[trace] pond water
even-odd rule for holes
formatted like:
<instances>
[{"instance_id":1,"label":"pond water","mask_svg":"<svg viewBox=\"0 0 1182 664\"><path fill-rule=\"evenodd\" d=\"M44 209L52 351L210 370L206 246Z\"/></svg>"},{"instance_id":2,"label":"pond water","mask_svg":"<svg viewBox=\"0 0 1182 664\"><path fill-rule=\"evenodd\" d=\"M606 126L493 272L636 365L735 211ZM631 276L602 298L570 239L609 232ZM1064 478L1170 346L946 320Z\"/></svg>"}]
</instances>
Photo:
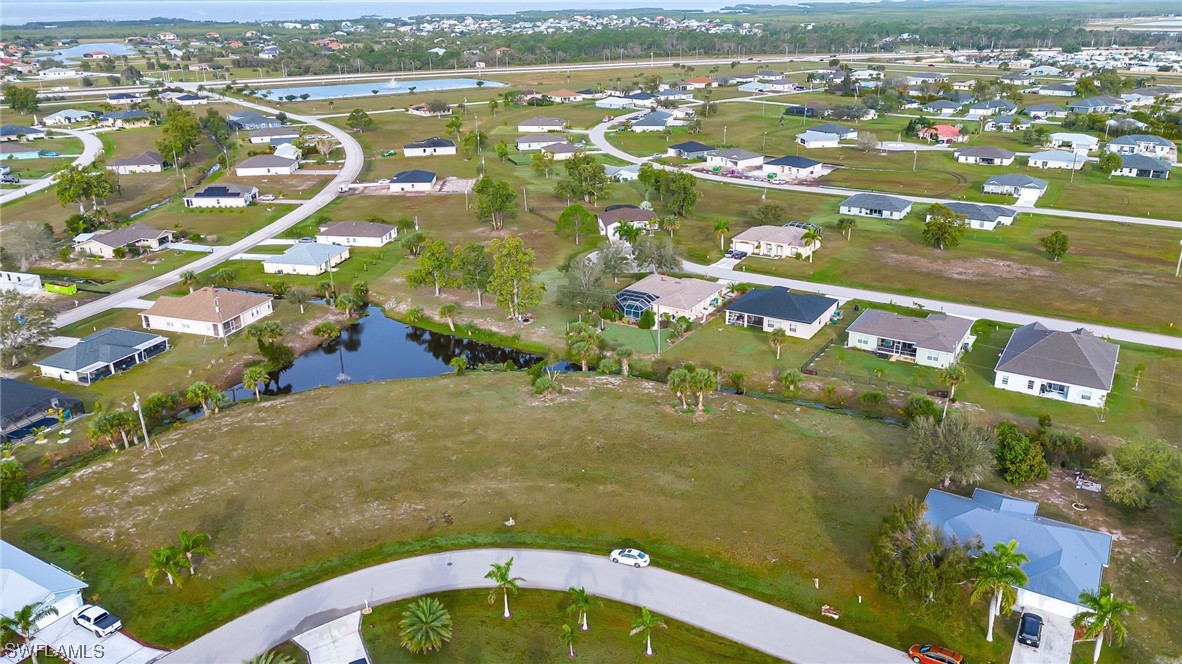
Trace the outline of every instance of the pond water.
<instances>
[{"instance_id":1,"label":"pond water","mask_svg":"<svg viewBox=\"0 0 1182 664\"><path fill-rule=\"evenodd\" d=\"M275 374L263 393L270 395L292 394L323 386L396 379L429 377L451 372L450 361L457 356L466 356L469 365L513 363L521 369L545 359L541 356L414 327L386 317L379 307L370 306L367 314L355 324L343 330L340 339L317 347L298 357L291 366ZM239 385L228 392L233 400L247 400L255 398L253 392Z\"/></svg>"},{"instance_id":2,"label":"pond water","mask_svg":"<svg viewBox=\"0 0 1182 664\"><path fill-rule=\"evenodd\" d=\"M39 52L35 55L40 58L49 57L57 59L69 59L80 60L84 54L94 51L102 51L112 56L133 55L137 53L135 49L123 43L107 42L99 43L85 43L61 49L57 49L49 52Z\"/></svg>"},{"instance_id":3,"label":"pond water","mask_svg":"<svg viewBox=\"0 0 1182 664\"><path fill-rule=\"evenodd\" d=\"M446 79L426 79L392 80L388 82L370 82L350 84L320 85L258 89L259 94L269 93L270 99L281 99L291 95L298 97L304 94L309 95L309 100L335 99L341 98L371 96L375 94L382 95L419 93L454 90L483 87L487 88L504 87L505 84L489 80L470 78L450 78Z\"/></svg>"}]
</instances>

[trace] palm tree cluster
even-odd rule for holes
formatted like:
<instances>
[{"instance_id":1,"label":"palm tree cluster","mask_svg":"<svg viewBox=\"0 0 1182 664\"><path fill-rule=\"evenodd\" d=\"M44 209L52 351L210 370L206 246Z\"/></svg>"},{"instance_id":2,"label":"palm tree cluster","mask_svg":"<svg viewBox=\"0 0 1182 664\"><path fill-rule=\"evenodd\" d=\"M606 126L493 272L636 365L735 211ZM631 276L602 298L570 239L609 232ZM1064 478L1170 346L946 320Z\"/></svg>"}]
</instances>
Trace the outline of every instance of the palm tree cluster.
<instances>
[{"instance_id":1,"label":"palm tree cluster","mask_svg":"<svg viewBox=\"0 0 1182 664\"><path fill-rule=\"evenodd\" d=\"M696 395L697 399L696 412L700 413L704 412L704 396L706 392L712 391L718 387L719 380L718 375L715 371L703 368L697 369L688 364L680 368L672 371L668 375L667 381L670 391L674 393L681 402L681 410L688 410L689 406L687 401L689 397Z\"/></svg>"},{"instance_id":2,"label":"palm tree cluster","mask_svg":"<svg viewBox=\"0 0 1182 664\"><path fill-rule=\"evenodd\" d=\"M145 573L148 584L153 587L161 577L165 577L170 586L183 586L183 574L186 569L190 577L195 575L195 556L213 557L214 553L210 545L210 536L205 533L193 533L183 530L178 535L178 544L160 547L150 551L150 561Z\"/></svg>"}]
</instances>

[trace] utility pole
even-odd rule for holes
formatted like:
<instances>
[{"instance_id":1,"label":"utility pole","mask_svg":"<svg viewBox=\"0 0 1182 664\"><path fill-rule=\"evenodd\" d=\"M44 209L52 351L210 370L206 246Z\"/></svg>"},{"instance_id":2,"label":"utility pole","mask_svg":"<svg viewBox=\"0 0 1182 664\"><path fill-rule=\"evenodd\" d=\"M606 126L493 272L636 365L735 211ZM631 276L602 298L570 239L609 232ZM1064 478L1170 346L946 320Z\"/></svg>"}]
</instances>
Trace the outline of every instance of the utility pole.
<instances>
[{"instance_id":1,"label":"utility pole","mask_svg":"<svg viewBox=\"0 0 1182 664\"><path fill-rule=\"evenodd\" d=\"M149 435L138 394L137 392L133 392L134 398L133 409L137 412L141 425L145 440L145 448L150 450L151 444ZM159 454L163 456L162 450L157 443L156 448Z\"/></svg>"},{"instance_id":2,"label":"utility pole","mask_svg":"<svg viewBox=\"0 0 1182 664\"><path fill-rule=\"evenodd\" d=\"M1175 276L1178 277L1182 271L1182 249L1180 249L1179 259L1176 267L1176 271ZM1180 241L1180 245L1182 245L1182 241Z\"/></svg>"},{"instance_id":3,"label":"utility pole","mask_svg":"<svg viewBox=\"0 0 1182 664\"><path fill-rule=\"evenodd\" d=\"M523 207L526 213L530 212L528 211L528 201L527 190L524 185L522 190L523 196Z\"/></svg>"}]
</instances>

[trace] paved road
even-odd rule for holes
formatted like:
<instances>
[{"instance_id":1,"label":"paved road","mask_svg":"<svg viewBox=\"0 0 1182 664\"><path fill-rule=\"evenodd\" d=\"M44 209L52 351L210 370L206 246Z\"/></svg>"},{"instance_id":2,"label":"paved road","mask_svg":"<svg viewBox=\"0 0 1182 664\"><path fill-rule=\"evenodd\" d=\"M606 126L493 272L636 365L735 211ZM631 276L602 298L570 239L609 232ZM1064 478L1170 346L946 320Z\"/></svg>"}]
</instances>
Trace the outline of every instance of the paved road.
<instances>
[{"instance_id":1,"label":"paved road","mask_svg":"<svg viewBox=\"0 0 1182 664\"><path fill-rule=\"evenodd\" d=\"M357 141L346 131L312 117L288 114L289 120L313 125L333 135L345 149L345 161L338 176L313 197L289 213L260 230L229 246L217 247L214 251L182 267L105 297L64 312L57 317L54 325L58 328L72 324L108 310L128 301L143 297L179 282L181 274L186 271L200 272L232 258L304 221L337 197L337 186L351 182L358 176L363 166L363 152ZM230 99L235 103L257 110L274 114L276 110L260 104Z\"/></svg>"},{"instance_id":2,"label":"paved road","mask_svg":"<svg viewBox=\"0 0 1182 664\"><path fill-rule=\"evenodd\" d=\"M73 165L84 167L93 163L104 150L102 142L94 133L68 129L54 128L53 131L81 139L83 143L83 152L74 160ZM7 193L0 197L0 204L8 203L51 186L52 182L52 174L24 187Z\"/></svg>"},{"instance_id":3,"label":"paved road","mask_svg":"<svg viewBox=\"0 0 1182 664\"><path fill-rule=\"evenodd\" d=\"M604 556L549 550L475 549L421 556L378 565L330 580L272 602L197 639L160 660L167 664L217 664L240 662L308 630L362 608L367 599L371 606L427 594L492 586L484 577L491 563L515 558L514 573L524 578L524 592L534 589L563 591L572 586L584 586L593 595L652 609L656 614L673 618L797 664L865 664L907 662L902 652L839 629L831 623L823 623L687 576L656 568L636 569L611 563ZM654 650L661 651L662 637L654 637ZM500 610L499 604L489 607L490 613ZM596 629L592 612L591 629Z\"/></svg>"},{"instance_id":4,"label":"paved road","mask_svg":"<svg viewBox=\"0 0 1182 664\"><path fill-rule=\"evenodd\" d=\"M709 276L719 279L771 286L779 286L811 292L818 292L843 301L856 299L885 304L895 304L903 306L920 306L929 311L938 311L975 319L984 319L1018 325L1023 325L1038 321L1052 329L1070 331L1085 327L1099 336L1143 345L1182 350L1182 337L1133 330L1085 322L1031 315L1007 310L955 303L932 299L872 290L831 285L814 282L769 276L735 270L718 264L707 266L683 260L683 269L687 272Z\"/></svg>"}]
</instances>

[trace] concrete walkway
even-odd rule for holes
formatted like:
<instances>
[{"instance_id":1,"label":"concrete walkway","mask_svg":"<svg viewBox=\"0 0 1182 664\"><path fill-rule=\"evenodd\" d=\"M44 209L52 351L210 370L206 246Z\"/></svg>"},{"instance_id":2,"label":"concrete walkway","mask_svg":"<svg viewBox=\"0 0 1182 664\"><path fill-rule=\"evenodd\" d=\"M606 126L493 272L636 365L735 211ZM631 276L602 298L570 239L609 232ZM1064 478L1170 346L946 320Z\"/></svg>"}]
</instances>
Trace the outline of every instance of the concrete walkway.
<instances>
[{"instance_id":1,"label":"concrete walkway","mask_svg":"<svg viewBox=\"0 0 1182 664\"><path fill-rule=\"evenodd\" d=\"M355 664L359 662L368 662L369 658L360 631L362 613L357 611L310 630L292 639L308 653L310 664Z\"/></svg>"},{"instance_id":2,"label":"concrete walkway","mask_svg":"<svg viewBox=\"0 0 1182 664\"><path fill-rule=\"evenodd\" d=\"M101 140L93 133L55 127L52 131L78 138L83 141L83 152L72 162L74 166L84 167L93 163L104 150ZM35 181L28 185L0 196L0 205L19 199L47 188L52 185L53 175L51 174L45 177Z\"/></svg>"},{"instance_id":3,"label":"concrete walkway","mask_svg":"<svg viewBox=\"0 0 1182 664\"><path fill-rule=\"evenodd\" d=\"M309 630L360 610L368 599L370 606L433 593L492 586L484 577L491 563L515 559L513 573L526 579L521 583L524 593L534 589L561 591L580 585L593 595L651 609L657 614L680 621L797 664L847 664L906 663L905 653L842 630L831 620L820 622L696 579L653 567L637 569L611 563L605 556L550 550L522 549L474 549L427 555L381 564L326 581L270 603L207 634L163 658L163 663L218 664L243 661ZM660 651L662 636L654 636L655 650Z\"/></svg>"}]
</instances>

